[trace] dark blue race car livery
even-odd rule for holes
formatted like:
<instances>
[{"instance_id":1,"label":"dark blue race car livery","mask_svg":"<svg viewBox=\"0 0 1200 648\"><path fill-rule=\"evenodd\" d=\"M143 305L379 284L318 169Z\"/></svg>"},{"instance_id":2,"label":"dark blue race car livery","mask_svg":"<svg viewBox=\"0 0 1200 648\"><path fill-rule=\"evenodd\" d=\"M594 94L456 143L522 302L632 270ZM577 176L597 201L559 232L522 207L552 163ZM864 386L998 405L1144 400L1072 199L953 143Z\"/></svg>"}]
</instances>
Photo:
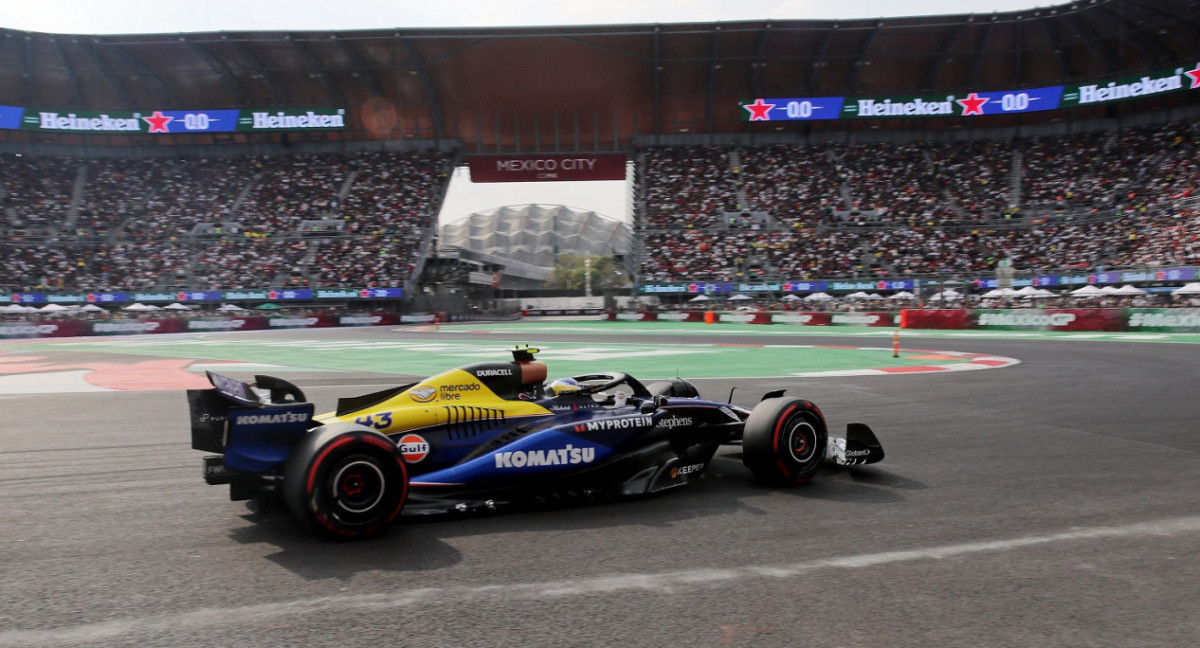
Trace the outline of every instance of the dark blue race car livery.
<instances>
[{"instance_id":1,"label":"dark blue race car livery","mask_svg":"<svg viewBox=\"0 0 1200 648\"><path fill-rule=\"evenodd\" d=\"M506 505L539 501L595 500L651 494L681 486L699 478L722 444L741 444L743 464L764 484L787 487L809 481L824 462L848 467L881 461L885 453L867 425L849 423L845 437L829 437L824 416L816 404L774 390L751 409L701 397L693 383L678 377L646 385L623 372L602 372L546 383L547 369L531 347L513 349L513 361L478 363L449 370L414 383L339 401L335 411L319 415L298 386L273 376L256 376L252 384L210 372L211 389L189 391L193 448L212 453L203 460L208 484L228 484L232 500L283 501L296 517L321 535L344 539L380 536L398 516L499 509Z\"/></svg>"}]
</instances>

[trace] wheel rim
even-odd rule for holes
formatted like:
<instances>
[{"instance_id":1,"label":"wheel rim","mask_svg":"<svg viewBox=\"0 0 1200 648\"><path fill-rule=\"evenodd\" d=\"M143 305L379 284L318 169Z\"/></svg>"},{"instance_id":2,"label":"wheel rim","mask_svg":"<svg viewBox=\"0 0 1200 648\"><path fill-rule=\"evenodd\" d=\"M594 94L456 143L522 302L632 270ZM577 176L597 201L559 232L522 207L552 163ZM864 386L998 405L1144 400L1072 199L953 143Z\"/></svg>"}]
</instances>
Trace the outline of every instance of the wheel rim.
<instances>
[{"instance_id":1,"label":"wheel rim","mask_svg":"<svg viewBox=\"0 0 1200 648\"><path fill-rule=\"evenodd\" d=\"M788 452L793 461L803 464L811 460L816 450L816 430L810 421L802 419L797 421L789 426L785 439Z\"/></svg>"},{"instance_id":2,"label":"wheel rim","mask_svg":"<svg viewBox=\"0 0 1200 648\"><path fill-rule=\"evenodd\" d=\"M386 490L386 478L378 463L366 457L350 457L338 466L329 483L331 500L338 509L346 514L357 515L368 513L378 505L383 498Z\"/></svg>"}]
</instances>

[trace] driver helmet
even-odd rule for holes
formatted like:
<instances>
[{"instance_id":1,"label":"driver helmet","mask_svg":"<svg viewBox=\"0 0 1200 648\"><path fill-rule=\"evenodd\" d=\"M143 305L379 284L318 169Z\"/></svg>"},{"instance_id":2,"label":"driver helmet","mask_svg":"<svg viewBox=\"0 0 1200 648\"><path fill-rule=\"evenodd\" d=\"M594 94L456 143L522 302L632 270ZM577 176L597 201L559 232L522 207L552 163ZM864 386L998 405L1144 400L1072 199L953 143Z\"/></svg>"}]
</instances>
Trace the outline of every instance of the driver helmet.
<instances>
[{"instance_id":1,"label":"driver helmet","mask_svg":"<svg viewBox=\"0 0 1200 648\"><path fill-rule=\"evenodd\" d=\"M550 395L555 397L579 391L582 387L574 378L566 377L557 379L549 383L546 387L546 392Z\"/></svg>"}]
</instances>

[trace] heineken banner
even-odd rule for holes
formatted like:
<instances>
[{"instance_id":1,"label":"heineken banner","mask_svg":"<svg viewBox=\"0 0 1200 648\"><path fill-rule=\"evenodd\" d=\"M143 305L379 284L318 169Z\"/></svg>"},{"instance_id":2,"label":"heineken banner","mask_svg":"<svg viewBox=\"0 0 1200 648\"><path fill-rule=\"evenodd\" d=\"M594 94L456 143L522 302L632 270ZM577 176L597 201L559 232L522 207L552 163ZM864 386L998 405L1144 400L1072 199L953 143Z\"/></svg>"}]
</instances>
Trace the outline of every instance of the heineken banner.
<instances>
[{"instance_id":1,"label":"heineken banner","mask_svg":"<svg viewBox=\"0 0 1200 648\"><path fill-rule=\"evenodd\" d=\"M19 129L24 111L22 108L6 106L0 106L0 129Z\"/></svg>"},{"instance_id":2,"label":"heineken banner","mask_svg":"<svg viewBox=\"0 0 1200 648\"><path fill-rule=\"evenodd\" d=\"M1200 85L1200 63L1188 64L1146 75L1116 79L1106 79L1078 85L936 95L911 95L849 98L831 97L760 98L739 102L741 121L783 121L881 118L896 117L958 117L1012 114L1072 108L1198 89Z\"/></svg>"},{"instance_id":3,"label":"heineken banner","mask_svg":"<svg viewBox=\"0 0 1200 648\"><path fill-rule=\"evenodd\" d=\"M36 304L83 304L112 305L132 303L156 304L173 302L188 303L244 302L251 301L278 301L287 302L298 301L390 299L399 299L404 296L403 289L398 287L382 288L342 289L274 289L206 291L110 292L84 293L22 293L0 294L0 303Z\"/></svg>"},{"instance_id":4,"label":"heineken banner","mask_svg":"<svg viewBox=\"0 0 1200 648\"><path fill-rule=\"evenodd\" d=\"M30 130L45 132L140 134L255 132L286 130L340 130L346 128L346 108L263 110L160 110L124 111L37 111L23 108L0 106L0 128Z\"/></svg>"}]
</instances>

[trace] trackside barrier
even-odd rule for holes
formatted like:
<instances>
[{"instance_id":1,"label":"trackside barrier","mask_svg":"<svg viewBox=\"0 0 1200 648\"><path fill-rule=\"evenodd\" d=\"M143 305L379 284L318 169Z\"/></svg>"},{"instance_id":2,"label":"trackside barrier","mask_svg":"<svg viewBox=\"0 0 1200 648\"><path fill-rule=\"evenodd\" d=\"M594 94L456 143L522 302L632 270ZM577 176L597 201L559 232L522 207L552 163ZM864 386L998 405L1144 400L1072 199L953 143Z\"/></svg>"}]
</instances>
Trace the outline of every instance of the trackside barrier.
<instances>
[{"instance_id":1,"label":"trackside barrier","mask_svg":"<svg viewBox=\"0 0 1200 648\"><path fill-rule=\"evenodd\" d=\"M671 312L655 312L656 320L662 321L683 322L699 322L704 321L705 311L673 311Z\"/></svg>"},{"instance_id":2,"label":"trackside barrier","mask_svg":"<svg viewBox=\"0 0 1200 648\"><path fill-rule=\"evenodd\" d=\"M772 313L771 320L772 324L806 325L804 326L826 326L831 324L831 313L825 312L789 312L785 313Z\"/></svg>"},{"instance_id":3,"label":"trackside barrier","mask_svg":"<svg viewBox=\"0 0 1200 648\"><path fill-rule=\"evenodd\" d=\"M636 322L652 321L656 321L656 313L649 311L638 311L636 312L624 312L616 313L615 319L621 321L638 321Z\"/></svg>"},{"instance_id":4,"label":"trackside barrier","mask_svg":"<svg viewBox=\"0 0 1200 648\"><path fill-rule=\"evenodd\" d=\"M898 313L878 311L876 312L835 312L831 314L830 324L836 326L856 326L889 327L895 326L899 321Z\"/></svg>"},{"instance_id":5,"label":"trackside barrier","mask_svg":"<svg viewBox=\"0 0 1200 648\"><path fill-rule=\"evenodd\" d=\"M1125 309L1016 309L1012 310L974 310L974 328L988 330L1088 331L1126 331L1128 318Z\"/></svg>"},{"instance_id":6,"label":"trackside barrier","mask_svg":"<svg viewBox=\"0 0 1200 648\"><path fill-rule=\"evenodd\" d=\"M131 335L192 332L237 331L297 328L321 328L345 326L363 326L396 325L401 322L395 313L349 315L249 316L217 318L155 318L120 320L52 320L29 322L0 322L0 339L89 336Z\"/></svg>"},{"instance_id":7,"label":"trackside barrier","mask_svg":"<svg viewBox=\"0 0 1200 648\"><path fill-rule=\"evenodd\" d=\"M707 323L738 323L816 326L863 326L911 329L1068 331L1099 331L1200 332L1200 309L1192 308L1165 309L1134 308L1126 309L905 309L898 313L886 312L667 312L651 313L655 319L663 321L703 321ZM617 314L609 314L608 319L617 319Z\"/></svg>"},{"instance_id":8,"label":"trackside barrier","mask_svg":"<svg viewBox=\"0 0 1200 648\"><path fill-rule=\"evenodd\" d=\"M1167 309L1157 309L1144 308L1140 309L1129 309L1127 326L1129 331L1173 332L1200 332L1200 309L1185 308Z\"/></svg>"},{"instance_id":9,"label":"trackside barrier","mask_svg":"<svg viewBox=\"0 0 1200 648\"><path fill-rule=\"evenodd\" d=\"M973 324L972 311L968 309L906 309L901 311L901 328L912 329L953 329L958 330L972 328Z\"/></svg>"},{"instance_id":10,"label":"trackside barrier","mask_svg":"<svg viewBox=\"0 0 1200 648\"><path fill-rule=\"evenodd\" d=\"M720 313L717 321L722 322L752 324L771 324L770 312L762 312L746 311L748 312Z\"/></svg>"}]
</instances>

